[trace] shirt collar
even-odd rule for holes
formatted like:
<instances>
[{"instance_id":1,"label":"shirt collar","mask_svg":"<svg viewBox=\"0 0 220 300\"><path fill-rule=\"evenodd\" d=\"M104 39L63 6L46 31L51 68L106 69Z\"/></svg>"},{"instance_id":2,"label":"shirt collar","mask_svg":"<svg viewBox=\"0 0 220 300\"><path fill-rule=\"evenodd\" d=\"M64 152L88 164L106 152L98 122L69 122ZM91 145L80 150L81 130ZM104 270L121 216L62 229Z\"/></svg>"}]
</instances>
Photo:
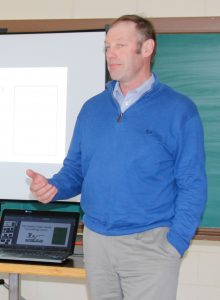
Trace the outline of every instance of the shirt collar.
<instances>
[{"instance_id":1,"label":"shirt collar","mask_svg":"<svg viewBox=\"0 0 220 300\"><path fill-rule=\"evenodd\" d=\"M150 78L146 80L138 87L130 91L129 90L129 94L137 94L142 95L149 90L150 90L155 80L155 78L153 74L152 74ZM121 96L125 97L123 96L118 80L115 85L114 90L113 92L114 96Z\"/></svg>"}]
</instances>

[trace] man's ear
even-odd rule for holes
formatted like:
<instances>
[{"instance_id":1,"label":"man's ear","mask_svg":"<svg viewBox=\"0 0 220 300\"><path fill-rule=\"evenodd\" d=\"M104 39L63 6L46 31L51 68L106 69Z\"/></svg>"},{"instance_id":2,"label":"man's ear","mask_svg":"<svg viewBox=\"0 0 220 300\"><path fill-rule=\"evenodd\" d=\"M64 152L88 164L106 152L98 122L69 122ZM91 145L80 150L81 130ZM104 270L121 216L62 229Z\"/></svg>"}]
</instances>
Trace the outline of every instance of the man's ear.
<instances>
[{"instance_id":1,"label":"man's ear","mask_svg":"<svg viewBox=\"0 0 220 300\"><path fill-rule=\"evenodd\" d=\"M144 41L142 45L142 53L143 57L147 57L151 56L154 50L155 44L155 43L153 39L149 39L145 41Z\"/></svg>"}]
</instances>

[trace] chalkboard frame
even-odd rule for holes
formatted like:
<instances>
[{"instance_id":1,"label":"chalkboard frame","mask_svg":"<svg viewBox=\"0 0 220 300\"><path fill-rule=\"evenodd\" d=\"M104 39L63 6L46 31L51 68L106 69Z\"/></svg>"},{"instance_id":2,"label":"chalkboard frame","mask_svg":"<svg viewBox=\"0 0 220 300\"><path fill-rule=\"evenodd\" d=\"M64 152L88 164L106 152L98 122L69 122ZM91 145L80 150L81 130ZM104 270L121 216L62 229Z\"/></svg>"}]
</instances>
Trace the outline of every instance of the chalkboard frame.
<instances>
[{"instance_id":1,"label":"chalkboard frame","mask_svg":"<svg viewBox=\"0 0 220 300\"><path fill-rule=\"evenodd\" d=\"M49 19L27 20L0 20L0 34L9 33L25 33L52 32L84 31L87 30L101 30L105 29L108 24L111 24L114 18L101 18L99 19ZM155 26L157 33L220 33L220 17L181 17L179 18L149 18ZM220 241L220 228L199 228L196 233L194 239L201 240L211 240Z\"/></svg>"}]
</instances>

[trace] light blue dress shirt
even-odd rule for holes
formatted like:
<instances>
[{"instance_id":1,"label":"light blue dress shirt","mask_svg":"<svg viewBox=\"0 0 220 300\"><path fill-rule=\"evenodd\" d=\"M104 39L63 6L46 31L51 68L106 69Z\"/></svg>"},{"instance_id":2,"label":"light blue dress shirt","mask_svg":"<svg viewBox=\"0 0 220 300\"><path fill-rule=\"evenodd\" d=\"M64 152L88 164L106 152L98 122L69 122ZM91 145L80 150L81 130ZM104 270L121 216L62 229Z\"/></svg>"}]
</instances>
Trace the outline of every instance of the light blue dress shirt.
<instances>
[{"instance_id":1,"label":"light blue dress shirt","mask_svg":"<svg viewBox=\"0 0 220 300\"><path fill-rule=\"evenodd\" d=\"M128 92L126 95L123 95L121 90L120 87L119 82L117 82L114 88L113 93L114 98L118 101L119 105L120 105L121 113L123 113L132 105L146 92L150 90L155 80L153 73L149 79L144 81L144 83L137 88Z\"/></svg>"}]
</instances>

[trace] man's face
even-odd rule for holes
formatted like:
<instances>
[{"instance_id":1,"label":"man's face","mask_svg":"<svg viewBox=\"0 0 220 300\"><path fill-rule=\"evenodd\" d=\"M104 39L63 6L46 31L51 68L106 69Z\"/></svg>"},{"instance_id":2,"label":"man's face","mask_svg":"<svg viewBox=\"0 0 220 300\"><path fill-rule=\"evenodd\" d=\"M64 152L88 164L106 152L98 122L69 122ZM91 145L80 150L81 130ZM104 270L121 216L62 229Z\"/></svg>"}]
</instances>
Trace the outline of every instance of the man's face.
<instances>
[{"instance_id":1,"label":"man's face","mask_svg":"<svg viewBox=\"0 0 220 300\"><path fill-rule=\"evenodd\" d=\"M143 54L141 50L137 54L138 40L138 34L134 23L130 22L120 22L112 27L107 34L105 43L106 57L108 69L112 79L117 80L121 83L128 83L137 82L146 75L146 70L145 66L146 62Z\"/></svg>"}]
</instances>

